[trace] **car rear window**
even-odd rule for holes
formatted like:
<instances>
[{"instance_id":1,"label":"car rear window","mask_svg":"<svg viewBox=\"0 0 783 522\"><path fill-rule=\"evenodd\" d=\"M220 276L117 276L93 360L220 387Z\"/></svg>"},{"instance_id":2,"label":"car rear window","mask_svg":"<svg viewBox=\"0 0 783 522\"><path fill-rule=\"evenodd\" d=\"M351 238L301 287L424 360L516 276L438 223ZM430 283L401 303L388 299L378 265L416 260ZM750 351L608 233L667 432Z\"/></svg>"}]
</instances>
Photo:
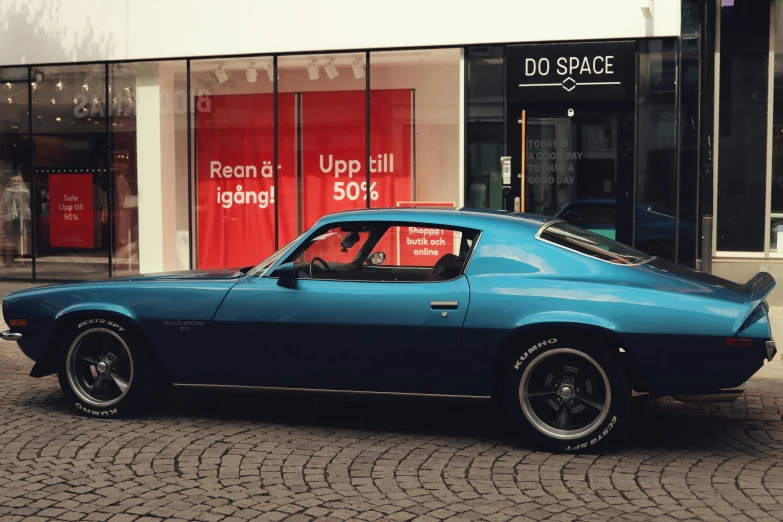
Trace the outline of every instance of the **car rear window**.
<instances>
[{"instance_id":1,"label":"car rear window","mask_svg":"<svg viewBox=\"0 0 783 522\"><path fill-rule=\"evenodd\" d=\"M594 258L617 264L638 264L645 263L653 258L649 255L606 237L577 227L563 222L557 222L545 227L539 234L540 238L554 244Z\"/></svg>"}]
</instances>

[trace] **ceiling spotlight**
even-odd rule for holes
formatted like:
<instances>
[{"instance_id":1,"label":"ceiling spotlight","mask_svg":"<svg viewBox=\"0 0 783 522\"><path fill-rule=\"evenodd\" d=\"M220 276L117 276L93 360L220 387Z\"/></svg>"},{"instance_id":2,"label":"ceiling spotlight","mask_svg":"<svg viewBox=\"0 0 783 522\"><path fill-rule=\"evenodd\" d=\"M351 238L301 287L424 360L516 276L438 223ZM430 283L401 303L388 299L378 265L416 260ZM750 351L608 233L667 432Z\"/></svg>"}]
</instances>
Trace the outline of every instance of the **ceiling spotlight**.
<instances>
[{"instance_id":1,"label":"ceiling spotlight","mask_svg":"<svg viewBox=\"0 0 783 522\"><path fill-rule=\"evenodd\" d=\"M362 78L366 75L365 74L364 68L361 60L359 59L358 59L353 62L352 67L355 78L358 79Z\"/></svg>"},{"instance_id":2,"label":"ceiling spotlight","mask_svg":"<svg viewBox=\"0 0 783 522\"><path fill-rule=\"evenodd\" d=\"M56 121L58 122L62 121L61 117L56 117Z\"/></svg>"},{"instance_id":3,"label":"ceiling spotlight","mask_svg":"<svg viewBox=\"0 0 783 522\"><path fill-rule=\"evenodd\" d=\"M10 82L6 82L4 85L6 90L11 90L13 86L12 85Z\"/></svg>"},{"instance_id":4,"label":"ceiling spotlight","mask_svg":"<svg viewBox=\"0 0 783 522\"><path fill-rule=\"evenodd\" d=\"M32 83L31 81L31 87L33 92L36 92L38 87L38 86L37 82L33 81Z\"/></svg>"},{"instance_id":5,"label":"ceiling spotlight","mask_svg":"<svg viewBox=\"0 0 783 522\"><path fill-rule=\"evenodd\" d=\"M248 68L246 72L246 76L247 80L249 83L253 83L257 81L257 71L256 67L252 66L248 67Z\"/></svg>"},{"instance_id":6,"label":"ceiling spotlight","mask_svg":"<svg viewBox=\"0 0 783 522\"><path fill-rule=\"evenodd\" d=\"M90 87L88 83L86 81L82 86L82 88L83 92L87 93L90 89Z\"/></svg>"},{"instance_id":7,"label":"ceiling spotlight","mask_svg":"<svg viewBox=\"0 0 783 522\"><path fill-rule=\"evenodd\" d=\"M64 90L64 85L62 81L60 79L55 85L56 90L61 92L62 91Z\"/></svg>"},{"instance_id":8,"label":"ceiling spotlight","mask_svg":"<svg viewBox=\"0 0 783 522\"><path fill-rule=\"evenodd\" d=\"M315 80L319 79L319 71L317 63L313 61L310 61L307 66L309 79L311 80Z\"/></svg>"},{"instance_id":9,"label":"ceiling spotlight","mask_svg":"<svg viewBox=\"0 0 783 522\"><path fill-rule=\"evenodd\" d=\"M274 82L274 64L268 64L266 67L266 71L270 82Z\"/></svg>"},{"instance_id":10,"label":"ceiling spotlight","mask_svg":"<svg viewBox=\"0 0 783 522\"><path fill-rule=\"evenodd\" d=\"M217 69L214 72L215 76L219 83L222 84L229 80L227 73L223 70L222 65L219 65Z\"/></svg>"},{"instance_id":11,"label":"ceiling spotlight","mask_svg":"<svg viewBox=\"0 0 783 522\"><path fill-rule=\"evenodd\" d=\"M328 61L324 69L328 76L330 80L336 78L339 74L336 68L332 63L331 61Z\"/></svg>"}]
</instances>

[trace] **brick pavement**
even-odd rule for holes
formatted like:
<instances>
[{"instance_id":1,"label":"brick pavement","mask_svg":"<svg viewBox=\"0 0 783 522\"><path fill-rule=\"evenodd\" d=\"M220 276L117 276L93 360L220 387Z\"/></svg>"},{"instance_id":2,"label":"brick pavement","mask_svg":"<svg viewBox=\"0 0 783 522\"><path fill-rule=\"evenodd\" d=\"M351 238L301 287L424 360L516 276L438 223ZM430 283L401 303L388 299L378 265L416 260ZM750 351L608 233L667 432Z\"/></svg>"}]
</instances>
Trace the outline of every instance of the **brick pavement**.
<instances>
[{"instance_id":1,"label":"brick pavement","mask_svg":"<svg viewBox=\"0 0 783 522\"><path fill-rule=\"evenodd\" d=\"M264 392L173 391L153 414L137 419L97 419L74 416L66 407L55 378L33 379L26 376L33 363L23 357L14 344L0 341L0 520L108 520L112 522L164 520L234 521L261 520L361 520L365 521L514 520L703 520L710 521L783 520L783 364L778 357L749 382L744 395L732 405L684 405L668 399L635 406L629 426L613 446L597 454L560 455L531 451L504 430L484 403L467 401L367 398Z\"/></svg>"}]
</instances>

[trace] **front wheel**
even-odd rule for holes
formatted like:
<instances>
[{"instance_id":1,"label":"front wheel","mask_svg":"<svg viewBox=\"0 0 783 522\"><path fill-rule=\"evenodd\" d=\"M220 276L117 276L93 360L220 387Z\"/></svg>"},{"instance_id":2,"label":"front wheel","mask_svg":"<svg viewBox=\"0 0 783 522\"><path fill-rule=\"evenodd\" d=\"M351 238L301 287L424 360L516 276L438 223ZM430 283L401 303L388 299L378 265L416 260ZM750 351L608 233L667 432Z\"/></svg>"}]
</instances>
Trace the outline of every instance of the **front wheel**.
<instances>
[{"instance_id":1,"label":"front wheel","mask_svg":"<svg viewBox=\"0 0 783 522\"><path fill-rule=\"evenodd\" d=\"M90 318L79 322L64 336L67 340L63 350L58 375L61 387L68 401L81 413L92 416L109 417L137 412L149 399L156 380L146 346L140 336L126 326L105 318Z\"/></svg>"},{"instance_id":2,"label":"front wheel","mask_svg":"<svg viewBox=\"0 0 783 522\"><path fill-rule=\"evenodd\" d=\"M526 437L536 443L557 451L575 451L589 448L605 440L611 431L617 430L625 417L630 404L631 391L620 366L603 347L563 342L554 337L541 340L525 350L512 362L507 374L505 389L505 400L510 416Z\"/></svg>"}]
</instances>

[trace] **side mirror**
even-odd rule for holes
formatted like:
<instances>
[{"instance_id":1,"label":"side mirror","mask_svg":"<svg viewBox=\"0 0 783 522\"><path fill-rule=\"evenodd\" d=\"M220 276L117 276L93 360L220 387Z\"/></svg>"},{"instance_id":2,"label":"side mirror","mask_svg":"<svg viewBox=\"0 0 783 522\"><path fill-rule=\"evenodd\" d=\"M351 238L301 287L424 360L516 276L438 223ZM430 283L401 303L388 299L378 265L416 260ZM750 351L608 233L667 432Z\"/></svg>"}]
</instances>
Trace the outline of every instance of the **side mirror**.
<instances>
[{"instance_id":1,"label":"side mirror","mask_svg":"<svg viewBox=\"0 0 783 522\"><path fill-rule=\"evenodd\" d=\"M377 252L370 255L367 259L367 265L379 265L385 262L386 258L386 254L383 252Z\"/></svg>"},{"instance_id":2,"label":"side mirror","mask_svg":"<svg viewBox=\"0 0 783 522\"><path fill-rule=\"evenodd\" d=\"M278 278L277 285L288 288L296 288L296 269L293 262L281 264L275 272Z\"/></svg>"}]
</instances>

